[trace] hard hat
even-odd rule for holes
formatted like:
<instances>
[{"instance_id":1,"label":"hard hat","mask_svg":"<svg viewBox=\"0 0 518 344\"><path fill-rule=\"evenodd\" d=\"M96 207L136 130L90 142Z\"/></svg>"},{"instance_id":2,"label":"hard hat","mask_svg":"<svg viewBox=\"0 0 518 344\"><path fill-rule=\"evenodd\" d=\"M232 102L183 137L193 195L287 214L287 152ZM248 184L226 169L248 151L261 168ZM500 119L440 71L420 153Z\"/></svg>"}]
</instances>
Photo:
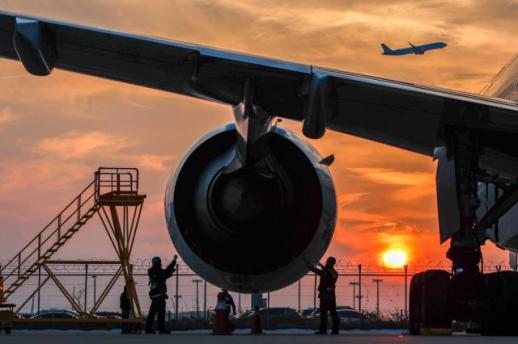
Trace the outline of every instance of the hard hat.
<instances>
[{"instance_id":1,"label":"hard hat","mask_svg":"<svg viewBox=\"0 0 518 344\"><path fill-rule=\"evenodd\" d=\"M161 258L157 256L156 256L154 257L153 257L151 261L152 263L152 265L160 265L161 263Z\"/></svg>"}]
</instances>

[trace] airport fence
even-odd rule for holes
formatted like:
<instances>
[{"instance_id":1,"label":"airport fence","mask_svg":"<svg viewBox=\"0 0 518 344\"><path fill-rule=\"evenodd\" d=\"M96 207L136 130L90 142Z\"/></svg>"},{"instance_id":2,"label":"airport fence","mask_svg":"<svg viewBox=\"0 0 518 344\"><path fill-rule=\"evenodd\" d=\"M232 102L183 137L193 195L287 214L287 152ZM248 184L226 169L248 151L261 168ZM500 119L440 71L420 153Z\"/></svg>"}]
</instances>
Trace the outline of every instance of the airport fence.
<instances>
[{"instance_id":1,"label":"airport fence","mask_svg":"<svg viewBox=\"0 0 518 344\"><path fill-rule=\"evenodd\" d=\"M361 264L339 261L336 268L339 273L336 292L338 306L348 306L372 317L383 319L401 321L408 317L408 296L411 277L416 273L425 269L435 268L449 270L449 262L443 262L411 265L395 269L391 269L374 264ZM186 317L203 319L216 305L219 289L203 280L180 261L178 270L172 278L168 280L168 290L167 313L169 319L177 319ZM53 271L77 302L86 309L96 302L118 268L111 264L101 264L89 265L78 263L76 264L54 264ZM280 290L263 294L263 301L266 307L288 307L300 312L309 312L318 306L318 278L312 272L296 282ZM30 314L46 309L73 309L57 287L49 282L31 297L32 292L37 289L40 282L47 277L43 270L29 279L8 301L19 305L30 296L30 299L20 312ZM147 270L150 264L148 260L136 260L133 265L133 272L142 308L145 314L149 306ZM121 276L109 292L99 311L108 312L119 312L119 297L124 285L124 280ZM251 299L249 294L232 293L239 313L245 313L251 309ZM510 268L497 263L486 263L485 271L505 270Z\"/></svg>"}]
</instances>

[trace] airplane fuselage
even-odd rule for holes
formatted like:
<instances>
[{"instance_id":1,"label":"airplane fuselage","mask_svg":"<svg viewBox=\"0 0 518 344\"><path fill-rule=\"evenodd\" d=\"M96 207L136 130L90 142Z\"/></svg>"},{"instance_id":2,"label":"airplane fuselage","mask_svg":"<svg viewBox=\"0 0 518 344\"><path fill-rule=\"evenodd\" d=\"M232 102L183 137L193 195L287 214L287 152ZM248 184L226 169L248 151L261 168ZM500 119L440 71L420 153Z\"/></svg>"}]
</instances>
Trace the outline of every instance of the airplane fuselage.
<instances>
[{"instance_id":1,"label":"airplane fuselage","mask_svg":"<svg viewBox=\"0 0 518 344\"><path fill-rule=\"evenodd\" d=\"M439 49L443 48L447 46L447 44L443 42L437 42L421 45L415 45L409 42L410 47L406 48L398 49L393 50L383 43L382 45L383 51L382 55L397 56L413 54L416 55L423 55L426 51L435 49Z\"/></svg>"}]
</instances>

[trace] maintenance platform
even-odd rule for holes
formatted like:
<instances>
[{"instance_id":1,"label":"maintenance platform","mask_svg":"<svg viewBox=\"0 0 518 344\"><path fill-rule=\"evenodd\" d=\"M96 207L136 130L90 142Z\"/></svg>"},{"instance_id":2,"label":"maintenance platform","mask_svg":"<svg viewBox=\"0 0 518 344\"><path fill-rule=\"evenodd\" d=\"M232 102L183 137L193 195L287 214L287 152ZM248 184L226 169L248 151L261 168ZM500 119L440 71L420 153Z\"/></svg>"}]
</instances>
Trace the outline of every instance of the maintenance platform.
<instances>
[{"instance_id":1,"label":"maintenance platform","mask_svg":"<svg viewBox=\"0 0 518 344\"><path fill-rule=\"evenodd\" d=\"M94 174L94 179L27 244L11 259L0 270L0 329L7 333L18 325L71 324L82 325L86 328L100 324L127 323L142 325L143 317L130 263L131 254L134 244L145 196L139 193L139 171L135 168L101 167ZM118 269L93 305L87 309L86 298L82 307L73 297L51 268L56 264L64 265L69 264L73 265L82 264L87 270L89 265L102 264L118 264ZM114 249L117 258L107 261L55 260L51 258L96 214L98 214L108 238ZM30 300L36 297L39 309L41 288L51 280L79 315L79 319L53 319L23 318L16 316ZM120 276L124 278L132 310L130 319L97 319L95 314ZM26 282L33 276L37 277L36 289L20 304L16 305L9 302L10 297ZM46 278L42 278L42 270L46 272ZM85 291L87 286L85 281Z\"/></svg>"}]
</instances>

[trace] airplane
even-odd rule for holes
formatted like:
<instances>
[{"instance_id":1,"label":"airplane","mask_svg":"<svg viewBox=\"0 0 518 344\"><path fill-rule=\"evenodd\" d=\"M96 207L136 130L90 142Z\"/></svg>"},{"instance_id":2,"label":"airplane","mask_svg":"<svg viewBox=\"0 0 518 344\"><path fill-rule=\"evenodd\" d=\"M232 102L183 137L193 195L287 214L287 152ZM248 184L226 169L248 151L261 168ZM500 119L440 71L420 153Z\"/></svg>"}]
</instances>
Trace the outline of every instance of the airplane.
<instances>
[{"instance_id":1,"label":"airplane","mask_svg":"<svg viewBox=\"0 0 518 344\"><path fill-rule=\"evenodd\" d=\"M437 42L421 45L415 45L409 42L410 47L406 48L393 50L384 43L381 43L381 48L382 46L383 51L382 55L386 55L397 56L411 54L419 55L423 55L426 51L434 49L438 49L443 48L447 46L447 44L443 42Z\"/></svg>"},{"instance_id":2,"label":"airplane","mask_svg":"<svg viewBox=\"0 0 518 344\"><path fill-rule=\"evenodd\" d=\"M199 139L185 155L166 186L164 205L167 227L176 250L191 269L211 284L231 290L246 293L273 291L294 283L308 272L307 263L317 262L324 254L332 238L336 222L337 204L334 185L328 166L333 157L322 158L310 143L277 124L280 117L302 122L303 136L320 139L328 129L383 143L428 156L437 161L437 192L440 242L451 241L447 256L453 262L451 271L429 270L416 273L412 278L410 289L409 331L417 335L422 328L447 328L453 320L479 322L482 333L517 334L513 321L518 303L518 273L511 271L483 274L481 247L488 240L507 250L518 252L518 148L518 54L486 87L483 94L473 94L227 51L204 46L89 27L22 15L0 12L0 57L20 62L30 75L45 76L58 69L115 80L229 105L234 115L234 122Z\"/></svg>"}]
</instances>

